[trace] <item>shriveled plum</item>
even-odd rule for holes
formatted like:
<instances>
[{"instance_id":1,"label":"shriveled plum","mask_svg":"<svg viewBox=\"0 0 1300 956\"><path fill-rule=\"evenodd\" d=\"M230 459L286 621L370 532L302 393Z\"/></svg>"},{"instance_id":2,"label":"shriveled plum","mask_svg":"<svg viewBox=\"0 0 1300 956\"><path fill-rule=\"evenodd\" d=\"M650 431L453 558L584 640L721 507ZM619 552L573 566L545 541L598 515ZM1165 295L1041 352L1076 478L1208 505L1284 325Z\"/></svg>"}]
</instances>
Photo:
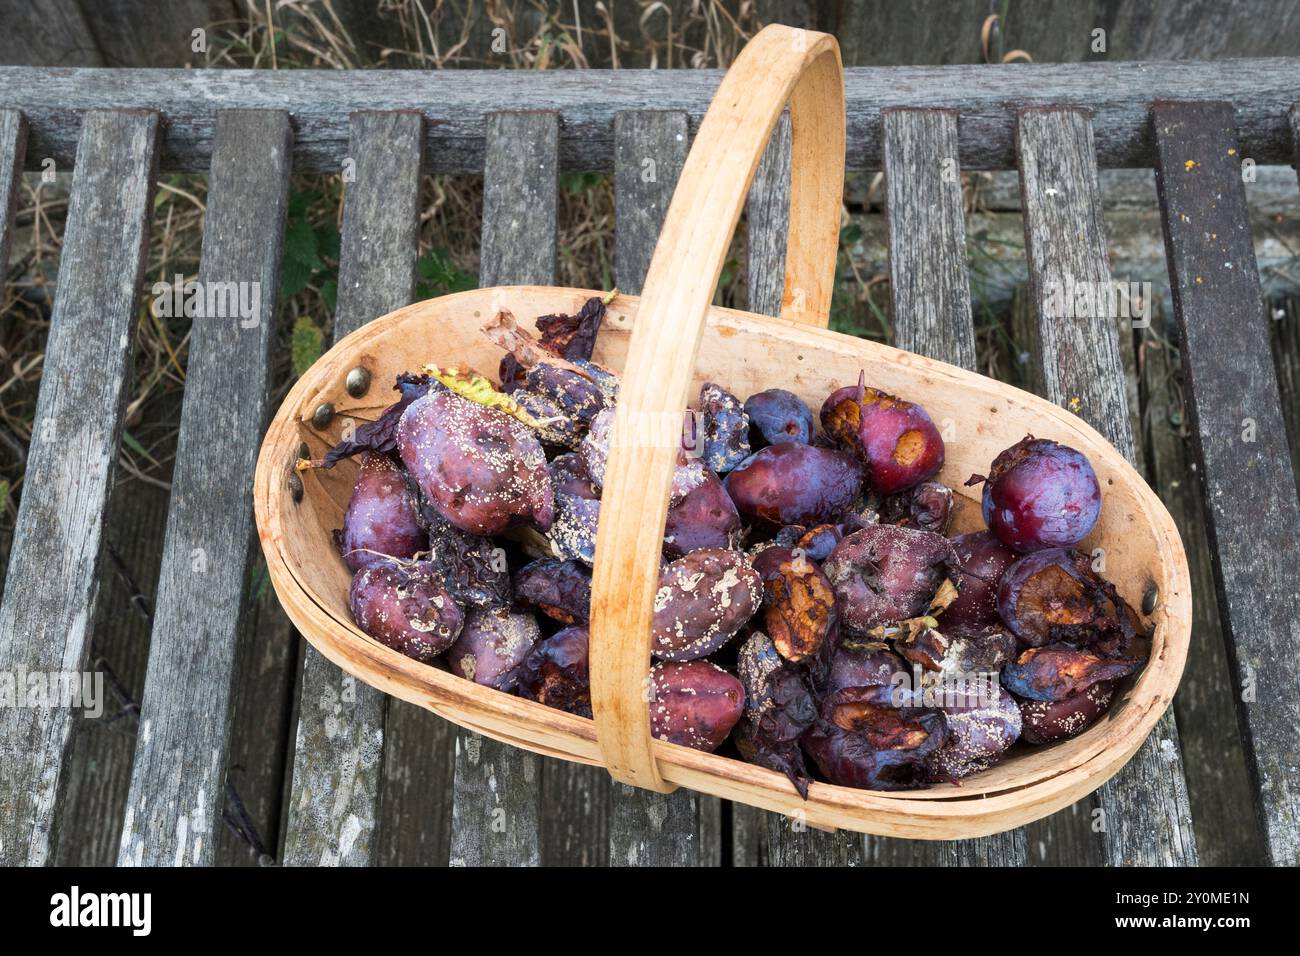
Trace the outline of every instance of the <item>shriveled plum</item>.
<instances>
[{"instance_id":1,"label":"shriveled plum","mask_svg":"<svg viewBox=\"0 0 1300 956\"><path fill-rule=\"evenodd\" d=\"M605 407L593 420L589 431L581 443L579 452L592 484L598 489L603 487L610 444L614 439L615 421L615 409ZM676 466L670 488L670 506L680 501L694 489L706 481L709 472L700 457L689 454L686 449L679 447ZM628 441L653 441L659 439L667 440L670 436L630 435Z\"/></svg>"},{"instance_id":2,"label":"shriveled plum","mask_svg":"<svg viewBox=\"0 0 1300 956\"><path fill-rule=\"evenodd\" d=\"M1004 689L997 687L997 698L982 706L965 709L945 709L947 738L943 746L932 754L929 763L930 779L936 782L955 782L992 767L1020 737L1022 732L1022 714L1014 697Z\"/></svg>"},{"instance_id":3,"label":"shriveled plum","mask_svg":"<svg viewBox=\"0 0 1300 956\"><path fill-rule=\"evenodd\" d=\"M386 556L408 559L428 546L426 532L419 525L414 501L403 474L387 455L365 453L356 483L344 516L343 528L334 532L334 539L348 568L354 572L384 561Z\"/></svg>"},{"instance_id":4,"label":"shriveled plum","mask_svg":"<svg viewBox=\"0 0 1300 956\"><path fill-rule=\"evenodd\" d=\"M874 525L848 535L836 546L822 566L833 587L839 606L841 622L850 633L863 634L880 625L915 617L926 608L944 577L944 566L954 558L951 543L935 533L890 525Z\"/></svg>"},{"instance_id":5,"label":"shriveled plum","mask_svg":"<svg viewBox=\"0 0 1300 956\"><path fill-rule=\"evenodd\" d=\"M726 478L724 484L742 517L767 527L797 524L814 525L828 522L857 498L862 482L862 467L851 454L795 443L783 443L763 448L736 467Z\"/></svg>"},{"instance_id":6,"label":"shriveled plum","mask_svg":"<svg viewBox=\"0 0 1300 956\"><path fill-rule=\"evenodd\" d=\"M750 444L754 449L787 442L810 444L813 433L813 415L805 402L792 392L777 388L762 391L750 396L743 405L750 423Z\"/></svg>"},{"instance_id":7,"label":"shriveled plum","mask_svg":"<svg viewBox=\"0 0 1300 956\"><path fill-rule=\"evenodd\" d=\"M1074 546L1091 531L1100 515L1101 491L1094 471L1086 456L1072 448L1052 441L1029 436L996 456L983 488L982 511L985 524L1006 545L1021 552Z\"/></svg>"},{"instance_id":8,"label":"shriveled plum","mask_svg":"<svg viewBox=\"0 0 1300 956\"><path fill-rule=\"evenodd\" d=\"M566 493L577 497L598 500L600 496L588 473L580 455L576 452L570 452L559 455L551 460L548 466L554 493Z\"/></svg>"},{"instance_id":9,"label":"shriveled plum","mask_svg":"<svg viewBox=\"0 0 1300 956\"><path fill-rule=\"evenodd\" d=\"M1117 681L1101 681L1057 701L1018 700L1023 722L1022 741L1036 745L1074 737L1093 724L1109 709L1113 699Z\"/></svg>"},{"instance_id":10,"label":"shriveled plum","mask_svg":"<svg viewBox=\"0 0 1300 956\"><path fill-rule=\"evenodd\" d=\"M407 407L398 425L398 448L404 464L431 505L448 521L460 529L479 535L499 534L516 520L529 520L543 530L550 527L554 509L553 495L542 446L525 424L506 414L442 390L430 392Z\"/></svg>"},{"instance_id":11,"label":"shriveled plum","mask_svg":"<svg viewBox=\"0 0 1300 956\"><path fill-rule=\"evenodd\" d=\"M1145 656L1148 651L1145 633L1141 621L1112 585L1093 570L1089 556L1081 552L1063 549L1047 549L1026 555L1005 569L997 593L997 606L1001 618L1023 644L1036 647L1060 641L1085 645L1107 656Z\"/></svg>"},{"instance_id":12,"label":"shriveled plum","mask_svg":"<svg viewBox=\"0 0 1300 956\"><path fill-rule=\"evenodd\" d=\"M768 634L782 657L796 664L821 654L837 621L835 597L830 581L814 562L792 554L791 559L780 563L772 575L764 579L764 619Z\"/></svg>"},{"instance_id":13,"label":"shriveled plum","mask_svg":"<svg viewBox=\"0 0 1300 956\"><path fill-rule=\"evenodd\" d=\"M553 522L549 530L549 537L559 554L565 558L578 560L590 566L594 563L595 549L601 502L572 495L562 492L554 494L555 512Z\"/></svg>"},{"instance_id":14,"label":"shriveled plum","mask_svg":"<svg viewBox=\"0 0 1300 956\"><path fill-rule=\"evenodd\" d=\"M908 665L898 654L882 645L873 647L846 642L842 642L833 655L825 689L828 693L851 687L865 687L888 686L896 683L898 675L908 675Z\"/></svg>"},{"instance_id":15,"label":"shriveled plum","mask_svg":"<svg viewBox=\"0 0 1300 956\"><path fill-rule=\"evenodd\" d=\"M1064 644L1052 644L1041 647L1032 647L1024 651L1002 671L1002 683L1020 698L1042 701L1058 701L1081 692L1099 682L1114 681L1139 671L1144 666L1145 660L1130 658L1107 658Z\"/></svg>"},{"instance_id":16,"label":"shriveled plum","mask_svg":"<svg viewBox=\"0 0 1300 956\"><path fill-rule=\"evenodd\" d=\"M759 608L762 597L762 580L742 553L718 549L699 549L669 563L662 571L654 606L651 651L659 660L686 661L708 656L729 641Z\"/></svg>"},{"instance_id":17,"label":"shriveled plum","mask_svg":"<svg viewBox=\"0 0 1300 956\"><path fill-rule=\"evenodd\" d=\"M783 659L770 639L762 632L756 632L742 645L738 658L738 672L745 691L745 717L736 734L736 745L743 758L750 762L785 774L803 798L807 798L808 775L799 739L817 719L817 707L804 675L800 670Z\"/></svg>"},{"instance_id":18,"label":"shriveled plum","mask_svg":"<svg viewBox=\"0 0 1300 956\"><path fill-rule=\"evenodd\" d=\"M679 502L668 510L663 550L668 557L675 558L701 548L713 548L730 549L736 547L741 531L740 517L733 502L718 478L709 472L702 484L693 489Z\"/></svg>"},{"instance_id":19,"label":"shriveled plum","mask_svg":"<svg viewBox=\"0 0 1300 956\"><path fill-rule=\"evenodd\" d=\"M942 711L937 709L893 706L893 688L887 687L847 688L830 693L822 703L818 720L803 737L804 747L827 779L839 785L878 790L903 790L920 788L928 783L927 760L945 744L947 738L946 719Z\"/></svg>"},{"instance_id":20,"label":"shriveled plum","mask_svg":"<svg viewBox=\"0 0 1300 956\"><path fill-rule=\"evenodd\" d=\"M706 752L713 752L724 742L741 716L744 707L745 693L740 681L733 675L709 662L696 660L688 662L669 662L656 664L651 670L652 698L649 703L652 734L655 738Z\"/></svg>"},{"instance_id":21,"label":"shriveled plum","mask_svg":"<svg viewBox=\"0 0 1300 956\"><path fill-rule=\"evenodd\" d=\"M748 417L739 399L717 384L709 382L702 386L699 399L699 410L702 421L703 456L705 466L718 474L726 474L750 455L749 435L750 425Z\"/></svg>"},{"instance_id":22,"label":"shriveled plum","mask_svg":"<svg viewBox=\"0 0 1300 956\"><path fill-rule=\"evenodd\" d=\"M416 660L428 663L450 646L460 633L464 622L464 613L441 582L431 574L427 564L391 560L364 568L354 575L349 597L350 609L359 628L379 642Z\"/></svg>"},{"instance_id":23,"label":"shriveled plum","mask_svg":"<svg viewBox=\"0 0 1300 956\"><path fill-rule=\"evenodd\" d=\"M535 644L519 668L517 686L519 695L550 707L590 718L592 716L588 664L589 630L584 626L571 626L563 629Z\"/></svg>"},{"instance_id":24,"label":"shriveled plum","mask_svg":"<svg viewBox=\"0 0 1300 956\"><path fill-rule=\"evenodd\" d=\"M502 690L512 690L517 677L517 670L541 635L536 619L531 612L518 613L501 607L497 609L469 609L459 637L448 649L444 659L452 673L479 684Z\"/></svg>"},{"instance_id":25,"label":"shriveled plum","mask_svg":"<svg viewBox=\"0 0 1300 956\"><path fill-rule=\"evenodd\" d=\"M428 554L423 560L461 606L490 607L504 607L512 601L512 594L509 570L504 551L489 538L463 531L448 522L424 502L422 495L416 490L421 522L429 534Z\"/></svg>"},{"instance_id":26,"label":"shriveled plum","mask_svg":"<svg viewBox=\"0 0 1300 956\"><path fill-rule=\"evenodd\" d=\"M919 529L945 535L951 519L953 503L953 490L947 486L935 481L925 481L911 488L888 497L881 502L880 521Z\"/></svg>"},{"instance_id":27,"label":"shriveled plum","mask_svg":"<svg viewBox=\"0 0 1300 956\"><path fill-rule=\"evenodd\" d=\"M590 615L591 589L591 571L579 561L542 558L529 563L517 571L513 579L515 598L522 605L536 608L550 618L566 625L587 623Z\"/></svg>"}]
</instances>

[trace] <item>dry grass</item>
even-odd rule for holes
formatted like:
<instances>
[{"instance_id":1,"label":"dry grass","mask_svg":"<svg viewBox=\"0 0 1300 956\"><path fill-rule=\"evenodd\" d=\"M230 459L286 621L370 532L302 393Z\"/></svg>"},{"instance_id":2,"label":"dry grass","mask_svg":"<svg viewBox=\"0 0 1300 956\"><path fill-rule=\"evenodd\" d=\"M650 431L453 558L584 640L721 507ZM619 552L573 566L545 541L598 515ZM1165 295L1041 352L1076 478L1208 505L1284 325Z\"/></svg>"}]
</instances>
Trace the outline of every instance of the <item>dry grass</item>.
<instances>
[{"instance_id":1,"label":"dry grass","mask_svg":"<svg viewBox=\"0 0 1300 956\"><path fill-rule=\"evenodd\" d=\"M209 25L208 66L270 69L395 67L437 69L504 67L522 69L725 67L760 26L752 0L663 2L656 0L544 3L531 0L380 0L378 19L360 27L344 22L331 0L246 0L241 17ZM29 176L18 202L19 241L4 289L4 324L0 340L3 379L0 383L0 491L19 491L34 410L66 204L66 191L36 184ZM170 475L188 345L188 320L153 317L143 295L120 463L129 477L165 486ZM329 255L341 222L342 185L337 175L294 178L293 194L304 207L298 212L321 240L320 268L281 307L274 379L278 395L290 385L296 369L332 332L332 289L338 262ZM561 178L558 277L562 285L612 287L614 216L611 176L565 176ZM426 179L420 239L425 265L450 281L471 282L477 274L482 178L437 176ZM206 185L203 175L164 176L154 211L145 287L179 274L192 279L198 268ZM867 273L848 251L842 253L833 320L835 328L874 338L888 338L888 276ZM744 229L740 229L717 296L722 304L745 306ZM13 493L5 493L0 527L11 526L15 513ZM865 208L879 207L879 181L868 190ZM436 282L421 289L426 295L444 291Z\"/></svg>"}]
</instances>

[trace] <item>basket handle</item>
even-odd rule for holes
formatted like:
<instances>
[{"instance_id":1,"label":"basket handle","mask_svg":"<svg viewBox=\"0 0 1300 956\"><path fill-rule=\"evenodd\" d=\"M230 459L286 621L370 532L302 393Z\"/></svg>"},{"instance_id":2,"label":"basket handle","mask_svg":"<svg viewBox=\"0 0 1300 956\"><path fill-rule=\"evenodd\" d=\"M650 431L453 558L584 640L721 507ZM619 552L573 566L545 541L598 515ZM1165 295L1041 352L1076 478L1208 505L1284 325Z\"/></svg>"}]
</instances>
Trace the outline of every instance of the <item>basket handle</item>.
<instances>
[{"instance_id":1,"label":"basket handle","mask_svg":"<svg viewBox=\"0 0 1300 956\"><path fill-rule=\"evenodd\" d=\"M699 128L670 205L646 279L623 373L604 480L593 583L590 652L590 682L597 738L607 768L616 781L670 793L653 756L647 695L652 621L670 484L681 439L683 414L706 319L732 235L762 153L787 102L790 109L792 152L789 226L782 317L821 327L828 323L842 202L845 144L843 81L838 44L828 35L771 24L753 38L726 74Z\"/></svg>"}]
</instances>

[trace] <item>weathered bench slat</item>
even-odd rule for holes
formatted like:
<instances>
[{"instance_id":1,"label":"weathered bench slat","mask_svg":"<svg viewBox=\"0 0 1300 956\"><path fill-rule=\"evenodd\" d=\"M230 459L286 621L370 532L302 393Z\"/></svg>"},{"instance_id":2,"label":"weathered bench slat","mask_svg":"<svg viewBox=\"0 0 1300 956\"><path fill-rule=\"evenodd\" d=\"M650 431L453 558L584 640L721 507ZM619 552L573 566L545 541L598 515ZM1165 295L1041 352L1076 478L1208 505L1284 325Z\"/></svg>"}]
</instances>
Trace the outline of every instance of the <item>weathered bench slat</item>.
<instances>
[{"instance_id":1,"label":"weathered bench slat","mask_svg":"<svg viewBox=\"0 0 1300 956\"><path fill-rule=\"evenodd\" d=\"M391 705L386 695L348 675L307 645L302 670L300 704L283 861L289 865L368 865L372 860L380 797L386 714ZM338 295L334 319L335 342L378 316L410 303L414 295L420 201L420 165L423 142L423 119L417 112L359 113L350 117L350 178L345 184ZM380 392L392 383L372 382L371 389Z\"/></svg>"},{"instance_id":2,"label":"weathered bench slat","mask_svg":"<svg viewBox=\"0 0 1300 956\"><path fill-rule=\"evenodd\" d=\"M1080 414L1132 461L1135 448L1128 415L1123 362L1118 349L1117 318L1069 317L1044 300L1055 287L1065 296L1065 282L1090 283L1093 290L1106 289L1110 279L1098 188L1092 123L1085 111L1055 110L1024 110L1020 115L1017 139L1025 217L1026 245L1030 268L1030 287L1038 317L1034 355L1049 399ZM1121 771L1098 791L1105 862L1111 865L1188 865L1197 860L1174 714L1168 711L1138 753Z\"/></svg>"},{"instance_id":3,"label":"weathered bench slat","mask_svg":"<svg viewBox=\"0 0 1300 956\"><path fill-rule=\"evenodd\" d=\"M12 234L15 205L26 150L27 130L25 118L16 110L0 110L0 275L7 269L9 247Z\"/></svg>"},{"instance_id":4,"label":"weathered bench slat","mask_svg":"<svg viewBox=\"0 0 1300 956\"><path fill-rule=\"evenodd\" d=\"M559 125L556 113L497 113L488 119L484 201L480 261L480 285L484 287L511 284L555 284ZM538 865L540 861L540 802L542 762L539 756L463 730L456 741L450 860L453 865Z\"/></svg>"},{"instance_id":5,"label":"weathered bench slat","mask_svg":"<svg viewBox=\"0 0 1300 956\"><path fill-rule=\"evenodd\" d=\"M1213 563L1226 630L1228 658L1236 679L1238 713L1257 790L1257 809L1270 860L1276 865L1300 864L1300 753L1295 730L1300 724L1300 695L1295 672L1300 656L1300 621L1296 619L1297 577L1285 557L1300 538L1300 515L1254 251L1241 172L1243 154L1231 103L1157 103L1151 112L1157 151L1157 177L1175 311L1181 333L1183 365L1199 452Z\"/></svg>"},{"instance_id":6,"label":"weathered bench slat","mask_svg":"<svg viewBox=\"0 0 1300 956\"><path fill-rule=\"evenodd\" d=\"M746 222L748 247L747 278L748 310L760 314L780 315L784 290L786 242L788 228L791 149L789 118L787 113L778 123L756 173L747 201ZM735 803L732 807L733 827L733 862L737 865L795 866L834 866L857 865L863 861L864 840L860 834L844 832L831 833L807 827L802 821Z\"/></svg>"},{"instance_id":7,"label":"weathered bench slat","mask_svg":"<svg viewBox=\"0 0 1300 956\"><path fill-rule=\"evenodd\" d=\"M90 626L98 587L101 538L121 434L124 386L129 372L140 282L146 252L159 120L156 112L96 112L84 116L54 306L24 485L0 616L0 672L81 672L86 665ZM45 863L73 716L72 707L0 708L0 864Z\"/></svg>"},{"instance_id":8,"label":"weathered bench slat","mask_svg":"<svg viewBox=\"0 0 1300 956\"><path fill-rule=\"evenodd\" d=\"M253 526L251 492L254 467L267 412L270 345L273 339L277 284L289 185L291 130L286 112L224 111L218 119L199 278L200 287L222 314L194 316L174 475L134 765L119 854L119 865L211 865L224 791L234 655L247 580ZM239 284L224 310L210 293L226 284ZM246 317L230 305L251 307Z\"/></svg>"},{"instance_id":9,"label":"weathered bench slat","mask_svg":"<svg viewBox=\"0 0 1300 956\"><path fill-rule=\"evenodd\" d=\"M348 131L339 118L357 111L419 109L427 119L427 172L478 173L482 168L487 117L498 110L556 110L563 116L559 156L565 170L612 169L614 115L646 107L689 112L694 129L721 81L721 70L520 71L104 70L0 67L0 103L21 104L32 129L33 157L53 156L62 168L72 160L77 115L90 108L154 107L170 118L164 139L163 168L199 171L209 167L214 112L224 104L288 110L296 119L295 171L336 173L348 150ZM880 169L881 111L891 107L942 107L958 110L964 119L959 139L960 163L966 169L1010 169L1014 163L1015 111L1018 106L1076 106L1094 111L1099 164L1106 166L1148 166L1152 154L1146 113L1152 101L1186 97L1190 90L1207 99L1228 99L1237 103L1244 152L1261 164L1291 162L1292 151L1286 112L1300 97L1300 61L1290 57L1211 62L1020 64L1002 70L976 65L848 68L845 75L849 168Z\"/></svg>"},{"instance_id":10,"label":"weathered bench slat","mask_svg":"<svg viewBox=\"0 0 1300 956\"><path fill-rule=\"evenodd\" d=\"M890 283L894 345L969 369L975 368L976 355L965 242L965 211L957 154L958 118L955 113L939 110L891 110L885 112L883 152L886 180L890 252ZM912 848L925 862L1014 866L1024 865L1026 852L1025 830L1019 829L979 839L949 843L921 843Z\"/></svg>"},{"instance_id":11,"label":"weathered bench slat","mask_svg":"<svg viewBox=\"0 0 1300 956\"><path fill-rule=\"evenodd\" d=\"M658 239L658 235L689 146L688 116L681 112L640 111L619 114L615 119L614 175L616 192L615 277L618 288L629 294L639 294ZM700 815L720 814L720 801L683 788L666 795L615 784L610 791L610 835L609 862L614 865L685 866L717 864L719 848L703 845Z\"/></svg>"}]
</instances>

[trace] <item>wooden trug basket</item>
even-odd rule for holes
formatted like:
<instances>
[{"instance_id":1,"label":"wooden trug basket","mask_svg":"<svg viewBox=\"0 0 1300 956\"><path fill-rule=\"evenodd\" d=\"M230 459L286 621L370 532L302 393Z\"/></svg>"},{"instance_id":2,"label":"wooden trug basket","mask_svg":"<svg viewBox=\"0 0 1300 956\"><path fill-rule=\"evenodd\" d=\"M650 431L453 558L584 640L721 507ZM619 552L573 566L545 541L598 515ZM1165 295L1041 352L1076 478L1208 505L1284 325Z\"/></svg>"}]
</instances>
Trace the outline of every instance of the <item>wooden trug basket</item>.
<instances>
[{"instance_id":1,"label":"wooden trug basket","mask_svg":"<svg viewBox=\"0 0 1300 956\"><path fill-rule=\"evenodd\" d=\"M796 392L815 409L833 389L858 380L924 405L936 422L953 422L941 479L957 491L953 533L982 528L978 502L962 485L971 473L985 473L996 454L1030 433L1072 445L1090 458L1103 490L1102 518L1082 547L1106 549L1106 575L1135 608L1153 585L1160 601L1146 620L1155 635L1150 663L1101 720L1077 738L1045 747L1019 747L1002 763L957 785L890 793L813 783L805 803L783 775L748 763L651 739L644 689L650 655L650 625L676 442L615 441L608 462L594 573L590 659L594 722L487 688L405 657L357 629L347 606L350 578L329 533L340 526L356 475L356 463L303 473L303 499L295 503L288 482L303 443L318 458L340 438L345 423L375 419L396 396L382 385L428 362L496 369L501 354L478 329L504 307L528 327L538 315L576 311L595 291L546 287L492 287L414 304L375 320L339 342L296 383L270 425L257 465L254 494L257 524L274 588L293 623L323 655L355 677L474 731L541 754L606 767L615 779L664 793L680 786L804 819L809 825L909 838L948 839L989 835L1046 816L1097 789L1136 752L1170 703L1183 669L1191 626L1190 582L1183 547L1167 510L1123 456L1082 420L1043 399L951 365L827 330L839 227L845 139L842 73L837 44L826 35L772 25L751 41L724 79L698 131L665 221L642 295L614 299L593 358L622 374L615 435L638 435L681 414L703 381L716 381L740 396L778 385ZM791 213L781 319L710 306L731 235L767 139L788 104L792 131ZM348 396L344 378L358 364L370 370L375 385L359 400ZM313 412L326 401L337 411L324 431L312 427Z\"/></svg>"}]
</instances>

